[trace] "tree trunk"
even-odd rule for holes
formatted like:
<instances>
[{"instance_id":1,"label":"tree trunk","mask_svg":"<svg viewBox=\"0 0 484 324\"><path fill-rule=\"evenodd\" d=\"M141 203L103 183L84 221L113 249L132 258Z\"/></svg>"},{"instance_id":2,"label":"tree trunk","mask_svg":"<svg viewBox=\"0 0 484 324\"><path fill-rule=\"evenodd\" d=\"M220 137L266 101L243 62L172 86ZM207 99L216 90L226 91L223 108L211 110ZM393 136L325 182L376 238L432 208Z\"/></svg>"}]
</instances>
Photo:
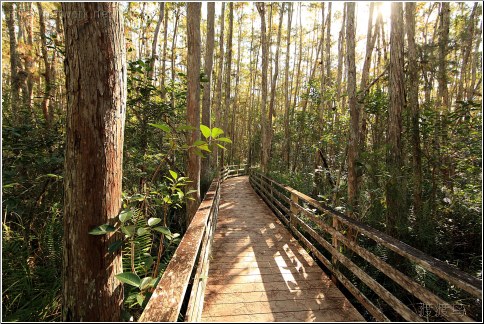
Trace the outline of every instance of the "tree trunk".
<instances>
[{"instance_id":1,"label":"tree trunk","mask_svg":"<svg viewBox=\"0 0 484 324\"><path fill-rule=\"evenodd\" d=\"M148 72L148 79L153 79L154 72L155 68L155 62L157 58L157 49L159 32L160 30L164 15L164 9L165 3L160 1L159 6L159 17L154 33L153 41L152 42L151 55L150 68ZM151 82L154 83L154 81Z\"/></svg>"},{"instance_id":2,"label":"tree trunk","mask_svg":"<svg viewBox=\"0 0 484 324\"><path fill-rule=\"evenodd\" d=\"M17 40L15 32L15 21L13 7L14 3L10 2L3 2L3 8L5 13L7 26L9 37L10 63L10 72L11 110L13 124L17 124L18 121L19 111L18 107L20 95L19 96L20 82L18 72L20 63L18 54L17 49Z\"/></svg>"},{"instance_id":3,"label":"tree trunk","mask_svg":"<svg viewBox=\"0 0 484 324\"><path fill-rule=\"evenodd\" d=\"M187 72L187 124L196 128L189 134L188 145L191 146L196 141L200 139L200 80L201 40L200 32L201 10L201 2L189 2L187 5L187 55L188 59ZM187 190L197 190L193 194L194 200L187 200L187 211L186 228L190 224L191 220L195 214L200 202L200 157L195 154L194 148L188 149L188 156L187 175L191 182L187 186Z\"/></svg>"},{"instance_id":4,"label":"tree trunk","mask_svg":"<svg viewBox=\"0 0 484 324\"><path fill-rule=\"evenodd\" d=\"M172 86L174 85L175 81L175 63L176 47L176 43L178 32L178 25L180 14L180 8L176 8L175 11L175 18L173 35L171 47L171 78ZM171 93L171 107L174 111L175 107L175 98L173 90Z\"/></svg>"},{"instance_id":5,"label":"tree trunk","mask_svg":"<svg viewBox=\"0 0 484 324\"><path fill-rule=\"evenodd\" d=\"M389 176L386 187L387 219L387 230L390 235L397 237L399 234L399 229L403 229L406 222L405 184L402 169L403 164L402 147L402 111L405 105L404 88L404 61L403 57L404 53L403 15L402 3L397 3L392 3L391 18L390 49L389 95L390 101L388 114L388 140L387 165Z\"/></svg>"},{"instance_id":6,"label":"tree trunk","mask_svg":"<svg viewBox=\"0 0 484 324\"><path fill-rule=\"evenodd\" d=\"M212 71L213 63L214 41L215 32L214 28L215 20L215 2L207 2L207 35L205 56L204 63L204 72L207 78L207 82L205 83L203 91L202 112L202 124L211 128L211 89ZM204 182L208 182L210 164L209 155L208 155L201 161L201 178Z\"/></svg>"},{"instance_id":7,"label":"tree trunk","mask_svg":"<svg viewBox=\"0 0 484 324\"><path fill-rule=\"evenodd\" d=\"M44 19L44 15L42 3L36 2L39 13L39 22L41 42L41 49L45 68L44 77L45 82L44 89L44 93L41 105L44 117L47 127L50 127L51 122L50 105L51 92L52 88L51 66L49 62L48 55L47 46L46 33Z\"/></svg>"},{"instance_id":8,"label":"tree trunk","mask_svg":"<svg viewBox=\"0 0 484 324\"><path fill-rule=\"evenodd\" d=\"M347 85L348 101L350 113L350 125L348 151L348 195L349 215L354 217L357 212L358 200L358 182L357 167L356 163L358 159L359 147L359 112L356 95L356 78L355 55L355 3L346 3L346 50L347 72Z\"/></svg>"},{"instance_id":9,"label":"tree trunk","mask_svg":"<svg viewBox=\"0 0 484 324\"><path fill-rule=\"evenodd\" d=\"M66 54L65 59L67 99L67 134L65 163L64 230L63 247L64 253L62 274L63 280L63 302L62 321L119 321L123 299L123 284L114 276L122 271L121 253L108 253L108 247L115 239L114 235L100 236L93 236L87 233L93 228L105 223L114 224L121 209L122 179L123 136L126 107L126 80L127 76L123 22L123 16L118 3L83 3L63 2L62 10L65 33ZM99 19L99 13L104 15Z\"/></svg>"},{"instance_id":10,"label":"tree trunk","mask_svg":"<svg viewBox=\"0 0 484 324\"><path fill-rule=\"evenodd\" d=\"M294 3L290 2L288 4L287 41L286 44L285 71L284 94L285 101L284 122L284 132L285 136L284 141L283 156L287 171L288 169L289 171L290 143L289 115L290 105L290 97L289 74L290 55L291 35L291 27L293 11L292 12L293 4Z\"/></svg>"},{"instance_id":11,"label":"tree trunk","mask_svg":"<svg viewBox=\"0 0 484 324\"><path fill-rule=\"evenodd\" d=\"M268 156L269 154L268 160L270 160L273 133L272 124L272 120L274 113L275 100L277 80L279 69L279 57L281 38L282 26L284 13L285 3L282 3L280 10L279 22L277 40L276 47L276 51L274 61L274 73L272 77L271 88L271 93L270 97L269 110L267 142Z\"/></svg>"},{"instance_id":12,"label":"tree trunk","mask_svg":"<svg viewBox=\"0 0 484 324\"><path fill-rule=\"evenodd\" d=\"M166 75L166 64L167 56L168 30L168 7L166 7L164 11L164 28L163 32L164 36L163 42L162 57L161 80L160 82L161 88L161 95L163 100L165 99L166 93L165 83Z\"/></svg>"},{"instance_id":13,"label":"tree trunk","mask_svg":"<svg viewBox=\"0 0 484 324\"><path fill-rule=\"evenodd\" d=\"M269 49L267 37L266 32L265 9L265 3L261 2L257 2L256 6L260 16L261 22L261 36L262 58L262 65L261 98L261 119L262 139L261 162L261 169L265 174L268 170L269 155L268 140L267 109L267 92L268 56Z\"/></svg>"},{"instance_id":14,"label":"tree trunk","mask_svg":"<svg viewBox=\"0 0 484 324\"><path fill-rule=\"evenodd\" d=\"M416 5L412 2L407 2L405 5L405 19L408 48L408 107L411 113L412 119L412 142L413 152L412 156L413 182L413 197L414 213L418 224L421 219L422 201L422 177L421 154L420 139L419 118L418 86L419 84L418 71L417 50L415 40L415 23Z\"/></svg>"},{"instance_id":15,"label":"tree trunk","mask_svg":"<svg viewBox=\"0 0 484 324\"><path fill-rule=\"evenodd\" d=\"M225 2L222 2L221 12L220 17L221 22L220 25L219 50L218 73L217 77L216 90L216 100L215 98L214 108L216 116L216 123L218 127L221 127L221 117L222 95L223 69L224 57L224 29L225 15L224 17L225 9ZM220 167L220 163L224 163L219 161L218 146L216 146L214 150L214 154L215 166L218 172Z\"/></svg>"},{"instance_id":16,"label":"tree trunk","mask_svg":"<svg viewBox=\"0 0 484 324\"><path fill-rule=\"evenodd\" d=\"M233 9L233 2L229 2L229 27L227 39L226 52L226 65L224 73L225 75L225 100L223 112L224 129L230 137L231 135L228 129L228 123L230 110L231 98L231 77L232 55L233 27L233 18L234 14ZM221 158L222 165L226 164L225 163L225 149L222 153Z\"/></svg>"}]
</instances>

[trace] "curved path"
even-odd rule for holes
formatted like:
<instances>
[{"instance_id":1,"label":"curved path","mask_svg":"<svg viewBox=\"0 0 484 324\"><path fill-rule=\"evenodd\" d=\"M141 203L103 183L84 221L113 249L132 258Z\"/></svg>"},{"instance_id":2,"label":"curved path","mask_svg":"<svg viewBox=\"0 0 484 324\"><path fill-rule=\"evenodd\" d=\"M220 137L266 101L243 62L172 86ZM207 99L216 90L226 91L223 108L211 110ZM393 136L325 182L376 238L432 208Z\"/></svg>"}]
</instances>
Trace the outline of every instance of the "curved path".
<instances>
[{"instance_id":1,"label":"curved path","mask_svg":"<svg viewBox=\"0 0 484 324\"><path fill-rule=\"evenodd\" d=\"M222 185L220 207L211 258L202 317L202 321L232 322L307 321L364 321L364 319L349 302L321 269L277 218L251 187L247 176L227 179Z\"/></svg>"}]
</instances>

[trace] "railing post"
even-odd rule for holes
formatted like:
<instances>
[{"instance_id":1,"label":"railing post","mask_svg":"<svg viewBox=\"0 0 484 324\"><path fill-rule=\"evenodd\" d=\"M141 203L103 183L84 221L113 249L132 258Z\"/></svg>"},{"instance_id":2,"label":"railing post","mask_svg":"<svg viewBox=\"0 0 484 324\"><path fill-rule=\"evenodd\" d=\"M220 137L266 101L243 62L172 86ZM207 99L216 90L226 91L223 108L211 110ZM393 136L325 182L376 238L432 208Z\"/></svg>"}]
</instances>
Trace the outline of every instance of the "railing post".
<instances>
[{"instance_id":1,"label":"railing post","mask_svg":"<svg viewBox=\"0 0 484 324\"><path fill-rule=\"evenodd\" d=\"M297 217L298 209L296 205L297 204L299 203L299 198L296 194L291 192L291 197L290 212L291 210L290 217L290 228L293 230L295 230L295 225L296 221L295 218Z\"/></svg>"},{"instance_id":2,"label":"railing post","mask_svg":"<svg viewBox=\"0 0 484 324\"><path fill-rule=\"evenodd\" d=\"M333 270L332 272L331 279L336 285L338 281L338 280L334 274L334 271L337 271L338 267L338 260L335 255L332 255L331 262L333 266ZM332 245L339 254L340 251L340 243L335 234L332 237ZM333 216L332 222L332 226L336 232L339 232L340 227L340 223L337 217Z\"/></svg>"}]
</instances>

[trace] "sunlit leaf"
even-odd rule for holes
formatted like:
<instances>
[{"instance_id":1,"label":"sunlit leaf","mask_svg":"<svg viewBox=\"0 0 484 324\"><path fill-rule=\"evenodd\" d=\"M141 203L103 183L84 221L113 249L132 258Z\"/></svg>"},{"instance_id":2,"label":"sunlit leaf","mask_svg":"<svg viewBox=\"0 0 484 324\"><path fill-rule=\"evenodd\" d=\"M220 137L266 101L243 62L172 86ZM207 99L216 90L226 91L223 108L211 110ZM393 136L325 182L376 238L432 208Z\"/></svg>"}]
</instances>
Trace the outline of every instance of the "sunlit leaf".
<instances>
[{"instance_id":1,"label":"sunlit leaf","mask_svg":"<svg viewBox=\"0 0 484 324\"><path fill-rule=\"evenodd\" d=\"M178 176L178 175L175 171L169 170L169 172L171 176L174 180L177 180Z\"/></svg>"},{"instance_id":2,"label":"sunlit leaf","mask_svg":"<svg viewBox=\"0 0 484 324\"><path fill-rule=\"evenodd\" d=\"M104 224L97 227L96 227L90 231L88 233L92 235L103 235L108 233L113 232L116 230L114 226L108 224Z\"/></svg>"},{"instance_id":3,"label":"sunlit leaf","mask_svg":"<svg viewBox=\"0 0 484 324\"><path fill-rule=\"evenodd\" d=\"M149 123L150 126L155 127L162 130L166 132L170 132L170 127L168 125L162 124L157 124Z\"/></svg>"},{"instance_id":4,"label":"sunlit leaf","mask_svg":"<svg viewBox=\"0 0 484 324\"><path fill-rule=\"evenodd\" d=\"M154 226L161 222L161 219L160 218L156 218L152 217L153 218L148 219L148 225L150 226Z\"/></svg>"},{"instance_id":5,"label":"sunlit leaf","mask_svg":"<svg viewBox=\"0 0 484 324\"><path fill-rule=\"evenodd\" d=\"M165 235L171 235L171 234L170 230L166 227L158 226L160 227L155 227L154 230L159 232Z\"/></svg>"},{"instance_id":6,"label":"sunlit leaf","mask_svg":"<svg viewBox=\"0 0 484 324\"><path fill-rule=\"evenodd\" d=\"M119 220L123 223L132 218L133 214L133 211L131 210L125 210L121 212L119 216Z\"/></svg>"},{"instance_id":7,"label":"sunlit leaf","mask_svg":"<svg viewBox=\"0 0 484 324\"><path fill-rule=\"evenodd\" d=\"M225 132L222 129L215 127L213 129L212 127L211 134L212 138L214 138L214 139L218 137L219 136Z\"/></svg>"},{"instance_id":8,"label":"sunlit leaf","mask_svg":"<svg viewBox=\"0 0 484 324\"><path fill-rule=\"evenodd\" d=\"M124 273L117 274L115 277L120 281L127 284L137 287L139 287L141 280L138 275L135 274L131 272L122 272Z\"/></svg>"},{"instance_id":9,"label":"sunlit leaf","mask_svg":"<svg viewBox=\"0 0 484 324\"><path fill-rule=\"evenodd\" d=\"M210 128L202 124L200 125L200 129L204 137L208 139L211 135L211 131Z\"/></svg>"},{"instance_id":10,"label":"sunlit leaf","mask_svg":"<svg viewBox=\"0 0 484 324\"><path fill-rule=\"evenodd\" d=\"M225 137L221 137L217 139L219 141L228 143L232 143L232 142L229 138Z\"/></svg>"}]
</instances>

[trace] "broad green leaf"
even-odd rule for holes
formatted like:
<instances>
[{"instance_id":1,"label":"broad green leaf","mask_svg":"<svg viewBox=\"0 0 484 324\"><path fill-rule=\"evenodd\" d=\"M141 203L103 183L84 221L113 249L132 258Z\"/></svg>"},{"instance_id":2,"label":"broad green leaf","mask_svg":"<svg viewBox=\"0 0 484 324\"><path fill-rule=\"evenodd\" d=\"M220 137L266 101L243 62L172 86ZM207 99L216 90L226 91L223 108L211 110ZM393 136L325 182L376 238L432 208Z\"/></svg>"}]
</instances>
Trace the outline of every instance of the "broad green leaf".
<instances>
[{"instance_id":1,"label":"broad green leaf","mask_svg":"<svg viewBox=\"0 0 484 324\"><path fill-rule=\"evenodd\" d=\"M217 143L215 144L222 149L226 150L227 149L223 146Z\"/></svg>"},{"instance_id":2,"label":"broad green leaf","mask_svg":"<svg viewBox=\"0 0 484 324\"><path fill-rule=\"evenodd\" d=\"M228 143L232 143L232 142L229 138L225 137L221 137L217 139L219 141Z\"/></svg>"},{"instance_id":3,"label":"broad green leaf","mask_svg":"<svg viewBox=\"0 0 484 324\"><path fill-rule=\"evenodd\" d=\"M158 226L160 227L156 227L153 229L165 235L169 235L171 234L170 230L166 227Z\"/></svg>"},{"instance_id":4,"label":"broad green leaf","mask_svg":"<svg viewBox=\"0 0 484 324\"><path fill-rule=\"evenodd\" d=\"M116 241L110 244L108 248L108 252L112 253L116 251L120 248L122 247L123 241L119 240L117 241Z\"/></svg>"},{"instance_id":5,"label":"broad green leaf","mask_svg":"<svg viewBox=\"0 0 484 324\"><path fill-rule=\"evenodd\" d=\"M144 297L142 293L138 293L136 296L136 299L139 305L142 306L143 303L145 298Z\"/></svg>"},{"instance_id":6,"label":"broad green leaf","mask_svg":"<svg viewBox=\"0 0 484 324\"><path fill-rule=\"evenodd\" d=\"M138 228L137 231L137 235L140 236L147 234L150 232L149 228L141 227L142 228Z\"/></svg>"},{"instance_id":7,"label":"broad green leaf","mask_svg":"<svg viewBox=\"0 0 484 324\"><path fill-rule=\"evenodd\" d=\"M123 223L132 218L133 214L133 211L131 210L125 210L121 212L119 216L119 220Z\"/></svg>"},{"instance_id":8,"label":"broad green leaf","mask_svg":"<svg viewBox=\"0 0 484 324\"><path fill-rule=\"evenodd\" d=\"M212 127L211 134L213 139L214 137L214 139L218 137L219 136L225 132L222 129L215 127L213 129Z\"/></svg>"},{"instance_id":9,"label":"broad green leaf","mask_svg":"<svg viewBox=\"0 0 484 324\"><path fill-rule=\"evenodd\" d=\"M94 235L103 235L108 233L113 232L116 230L114 226L108 224L104 224L95 228L88 232L89 234Z\"/></svg>"},{"instance_id":10,"label":"broad green leaf","mask_svg":"<svg viewBox=\"0 0 484 324\"><path fill-rule=\"evenodd\" d=\"M200 149L208 152L211 152L207 144L202 145L198 146Z\"/></svg>"},{"instance_id":11,"label":"broad green leaf","mask_svg":"<svg viewBox=\"0 0 484 324\"><path fill-rule=\"evenodd\" d=\"M193 146L197 146L197 147L208 144L204 141L202 140L198 140L194 142L193 145Z\"/></svg>"},{"instance_id":12,"label":"broad green leaf","mask_svg":"<svg viewBox=\"0 0 484 324\"><path fill-rule=\"evenodd\" d=\"M169 172L173 179L177 180L178 176L178 175L175 171L169 170Z\"/></svg>"},{"instance_id":13,"label":"broad green leaf","mask_svg":"<svg viewBox=\"0 0 484 324\"><path fill-rule=\"evenodd\" d=\"M128 237L132 237L134 235L135 231L135 226L133 225L123 226L122 224L121 228L122 232Z\"/></svg>"},{"instance_id":14,"label":"broad green leaf","mask_svg":"<svg viewBox=\"0 0 484 324\"><path fill-rule=\"evenodd\" d=\"M118 280L124 283L137 287L139 287L141 280L138 275L135 274L131 272L122 272L124 273L117 274L116 277Z\"/></svg>"},{"instance_id":15,"label":"broad green leaf","mask_svg":"<svg viewBox=\"0 0 484 324\"><path fill-rule=\"evenodd\" d=\"M147 288L151 287L151 286L153 282L151 277L146 277L142 279L139 286L141 290L143 290Z\"/></svg>"},{"instance_id":16,"label":"broad green leaf","mask_svg":"<svg viewBox=\"0 0 484 324\"><path fill-rule=\"evenodd\" d=\"M166 132L170 132L170 127L168 125L162 124L157 124L149 123L149 125L160 129Z\"/></svg>"},{"instance_id":17,"label":"broad green leaf","mask_svg":"<svg viewBox=\"0 0 484 324\"><path fill-rule=\"evenodd\" d=\"M202 124L200 125L200 129L204 137L208 139L211 135L211 131L210 128Z\"/></svg>"},{"instance_id":18,"label":"broad green leaf","mask_svg":"<svg viewBox=\"0 0 484 324\"><path fill-rule=\"evenodd\" d=\"M161 219L160 218L156 218L152 217L153 218L148 219L148 225L150 226L154 226L161 222Z\"/></svg>"}]
</instances>

